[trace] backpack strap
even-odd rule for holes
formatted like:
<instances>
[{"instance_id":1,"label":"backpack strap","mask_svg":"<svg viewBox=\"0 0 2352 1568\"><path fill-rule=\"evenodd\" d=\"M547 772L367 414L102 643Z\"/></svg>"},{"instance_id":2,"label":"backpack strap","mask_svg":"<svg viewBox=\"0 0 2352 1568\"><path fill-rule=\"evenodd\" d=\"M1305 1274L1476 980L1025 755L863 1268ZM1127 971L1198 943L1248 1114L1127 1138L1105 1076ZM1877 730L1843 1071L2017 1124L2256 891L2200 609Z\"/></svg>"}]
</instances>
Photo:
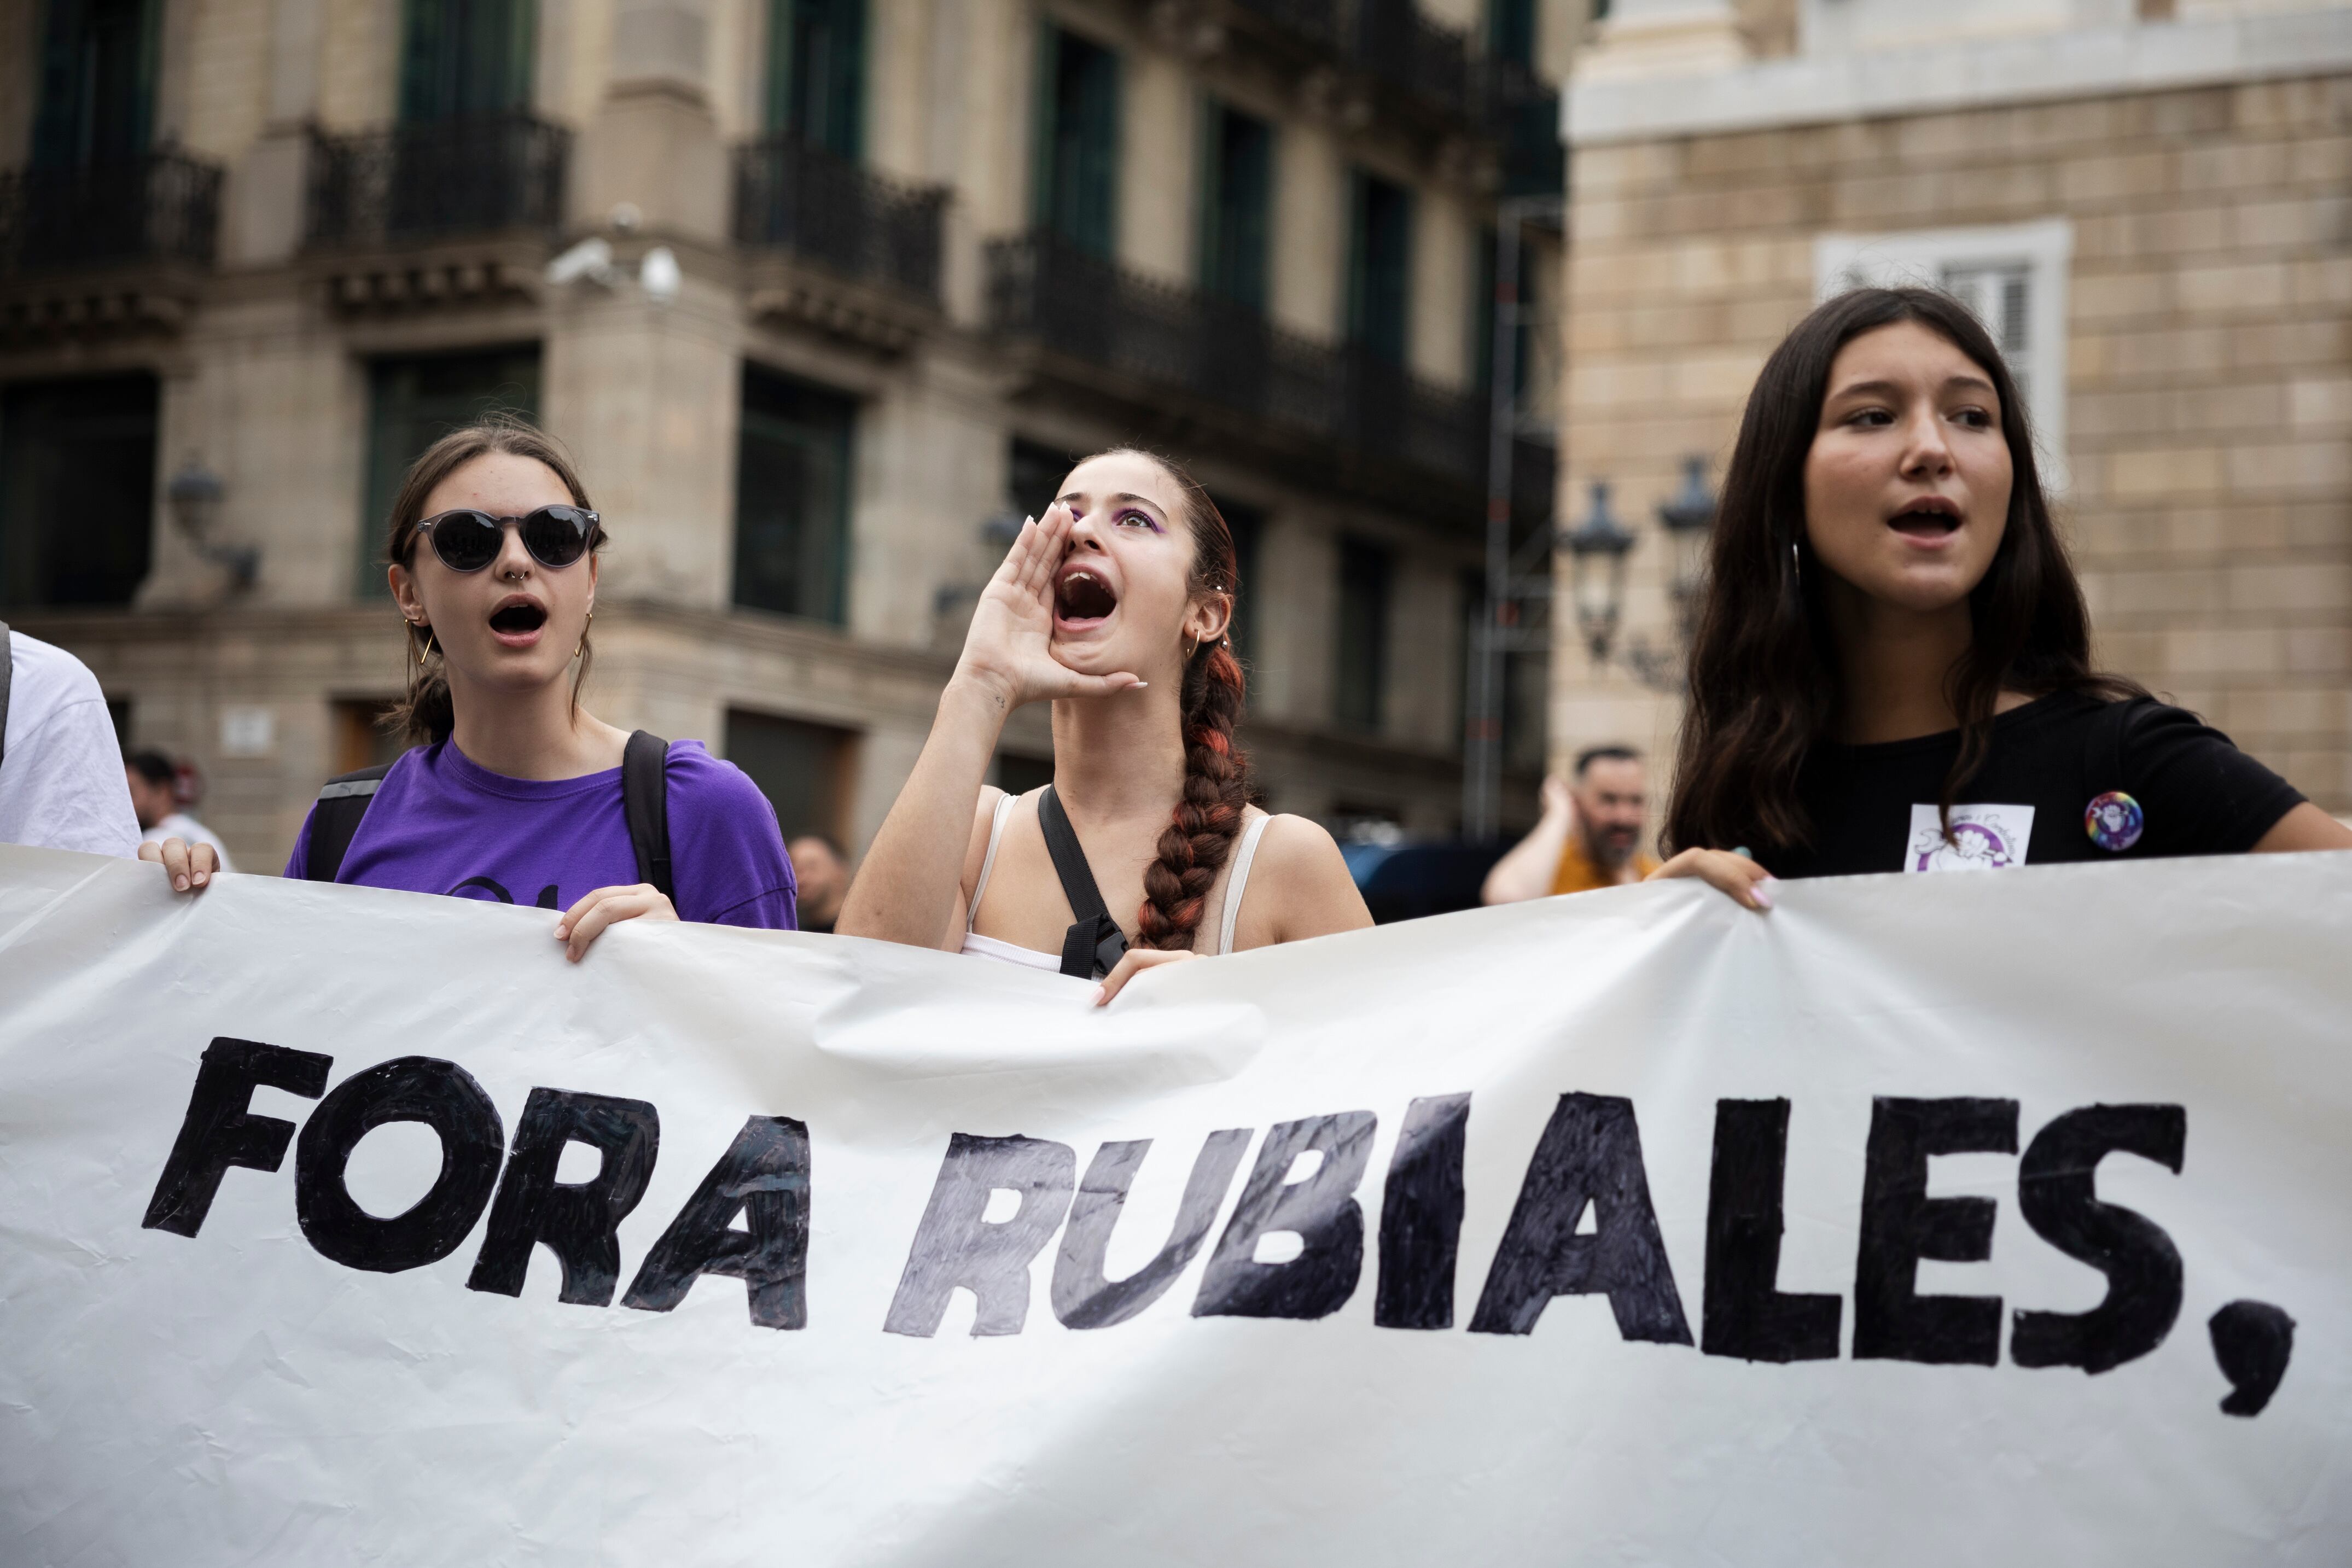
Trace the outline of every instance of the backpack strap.
<instances>
[{"instance_id":1,"label":"backpack strap","mask_svg":"<svg viewBox=\"0 0 2352 1568\"><path fill-rule=\"evenodd\" d=\"M394 764L387 763L331 778L320 789L312 810L304 874L305 881L333 883L360 824L382 782Z\"/></svg>"},{"instance_id":2,"label":"backpack strap","mask_svg":"<svg viewBox=\"0 0 2352 1568\"><path fill-rule=\"evenodd\" d=\"M1040 793L1039 822L1066 897L1077 919L1066 931L1061 956L1060 973L1080 978L1103 978L1128 950L1128 943L1117 922L1110 916L1078 839L1051 784Z\"/></svg>"},{"instance_id":3,"label":"backpack strap","mask_svg":"<svg viewBox=\"0 0 2352 1568\"><path fill-rule=\"evenodd\" d=\"M0 761L5 761L5 722L8 711L13 663L13 653L9 638L9 628L5 621L0 621Z\"/></svg>"},{"instance_id":4,"label":"backpack strap","mask_svg":"<svg viewBox=\"0 0 2352 1568\"><path fill-rule=\"evenodd\" d=\"M675 904L667 796L667 741L642 729L632 732L625 745L622 767L622 788L625 814L640 881L653 886Z\"/></svg>"}]
</instances>

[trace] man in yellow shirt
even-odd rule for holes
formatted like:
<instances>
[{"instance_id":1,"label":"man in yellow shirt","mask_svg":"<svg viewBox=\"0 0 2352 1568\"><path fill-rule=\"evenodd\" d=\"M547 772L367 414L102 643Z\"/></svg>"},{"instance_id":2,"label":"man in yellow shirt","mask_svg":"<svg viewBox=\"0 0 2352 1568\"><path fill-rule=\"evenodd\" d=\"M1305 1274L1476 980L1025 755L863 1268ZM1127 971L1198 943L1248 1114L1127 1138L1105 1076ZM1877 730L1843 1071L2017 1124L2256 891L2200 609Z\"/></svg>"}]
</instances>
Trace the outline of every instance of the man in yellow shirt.
<instances>
[{"instance_id":1,"label":"man in yellow shirt","mask_svg":"<svg viewBox=\"0 0 2352 1568\"><path fill-rule=\"evenodd\" d=\"M1544 811L1536 828L1492 868L1481 891L1484 904L1494 904L1639 882L1659 863L1639 848L1646 809L1644 768L1640 755L1630 747L1613 745L1590 747L1576 757L1572 782L1552 774L1543 786Z\"/></svg>"}]
</instances>

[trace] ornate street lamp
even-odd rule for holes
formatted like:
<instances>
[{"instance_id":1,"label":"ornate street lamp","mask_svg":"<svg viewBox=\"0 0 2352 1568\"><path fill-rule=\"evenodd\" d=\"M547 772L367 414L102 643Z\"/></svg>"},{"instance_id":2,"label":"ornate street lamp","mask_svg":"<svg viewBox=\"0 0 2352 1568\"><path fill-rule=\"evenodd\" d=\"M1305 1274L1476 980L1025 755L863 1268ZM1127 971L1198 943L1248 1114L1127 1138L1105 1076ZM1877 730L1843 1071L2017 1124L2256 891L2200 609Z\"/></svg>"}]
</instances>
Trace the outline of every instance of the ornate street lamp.
<instances>
[{"instance_id":1,"label":"ornate street lamp","mask_svg":"<svg viewBox=\"0 0 2352 1568\"><path fill-rule=\"evenodd\" d=\"M1595 664L1606 663L1622 617L1628 555L1636 541L1633 535L1618 522L1610 507L1611 487L1607 480L1591 480L1590 507L1584 518L1568 533L1564 540L1571 557L1571 594L1577 623Z\"/></svg>"},{"instance_id":2,"label":"ornate street lamp","mask_svg":"<svg viewBox=\"0 0 2352 1568\"><path fill-rule=\"evenodd\" d=\"M1693 455L1684 459L1684 481L1680 490L1655 508L1673 556L1673 574L1670 584L1680 639L1685 650L1691 641L1698 595L1706 567L1707 542L1717 507L1717 498L1706 483L1706 458Z\"/></svg>"}]
</instances>

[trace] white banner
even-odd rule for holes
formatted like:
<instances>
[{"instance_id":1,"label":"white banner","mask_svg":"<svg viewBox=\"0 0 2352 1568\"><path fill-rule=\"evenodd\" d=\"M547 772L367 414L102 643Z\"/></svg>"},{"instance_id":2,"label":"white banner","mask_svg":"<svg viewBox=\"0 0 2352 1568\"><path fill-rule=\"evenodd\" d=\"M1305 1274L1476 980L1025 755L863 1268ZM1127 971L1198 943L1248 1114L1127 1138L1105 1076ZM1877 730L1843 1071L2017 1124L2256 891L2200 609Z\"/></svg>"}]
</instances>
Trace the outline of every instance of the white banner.
<instances>
[{"instance_id":1,"label":"white banner","mask_svg":"<svg viewBox=\"0 0 2352 1568\"><path fill-rule=\"evenodd\" d=\"M2352 1555L2352 856L2278 857L1793 883L1761 918L1693 883L1649 885L1395 926L1150 974L1106 1012L1081 983L978 960L850 940L669 925L615 927L572 969L543 912L245 877L175 900L152 867L0 849L0 1560L11 1564L454 1563L2328 1563Z\"/></svg>"}]
</instances>

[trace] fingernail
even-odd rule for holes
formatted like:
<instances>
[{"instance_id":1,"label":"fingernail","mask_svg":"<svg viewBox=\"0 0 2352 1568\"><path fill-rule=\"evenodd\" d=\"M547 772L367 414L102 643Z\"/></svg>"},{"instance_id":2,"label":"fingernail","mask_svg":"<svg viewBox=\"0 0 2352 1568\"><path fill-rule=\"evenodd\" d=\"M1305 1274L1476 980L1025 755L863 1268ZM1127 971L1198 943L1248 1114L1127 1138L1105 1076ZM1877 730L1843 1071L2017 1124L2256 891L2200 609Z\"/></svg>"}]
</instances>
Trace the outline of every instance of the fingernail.
<instances>
[{"instance_id":1,"label":"fingernail","mask_svg":"<svg viewBox=\"0 0 2352 1568\"><path fill-rule=\"evenodd\" d=\"M1098 985L1096 989L1093 999L1094 1005L1098 1006L1104 1005L1107 999L1107 987Z\"/></svg>"},{"instance_id":2,"label":"fingernail","mask_svg":"<svg viewBox=\"0 0 2352 1568\"><path fill-rule=\"evenodd\" d=\"M1136 681L1132 689L1144 689L1148 687L1149 682Z\"/></svg>"},{"instance_id":3,"label":"fingernail","mask_svg":"<svg viewBox=\"0 0 2352 1568\"><path fill-rule=\"evenodd\" d=\"M182 891L187 890L190 884L188 879L184 876L176 876L173 883L175 890Z\"/></svg>"},{"instance_id":4,"label":"fingernail","mask_svg":"<svg viewBox=\"0 0 2352 1568\"><path fill-rule=\"evenodd\" d=\"M1775 880L1768 877L1753 886L1751 893L1759 907L1768 910L1775 906L1772 890Z\"/></svg>"},{"instance_id":5,"label":"fingernail","mask_svg":"<svg viewBox=\"0 0 2352 1568\"><path fill-rule=\"evenodd\" d=\"M204 885L208 880L209 873L198 873L194 877L194 881L196 885Z\"/></svg>"},{"instance_id":6,"label":"fingernail","mask_svg":"<svg viewBox=\"0 0 2352 1568\"><path fill-rule=\"evenodd\" d=\"M554 938L560 941L564 940L568 935L568 928L560 923L553 932Z\"/></svg>"}]
</instances>

